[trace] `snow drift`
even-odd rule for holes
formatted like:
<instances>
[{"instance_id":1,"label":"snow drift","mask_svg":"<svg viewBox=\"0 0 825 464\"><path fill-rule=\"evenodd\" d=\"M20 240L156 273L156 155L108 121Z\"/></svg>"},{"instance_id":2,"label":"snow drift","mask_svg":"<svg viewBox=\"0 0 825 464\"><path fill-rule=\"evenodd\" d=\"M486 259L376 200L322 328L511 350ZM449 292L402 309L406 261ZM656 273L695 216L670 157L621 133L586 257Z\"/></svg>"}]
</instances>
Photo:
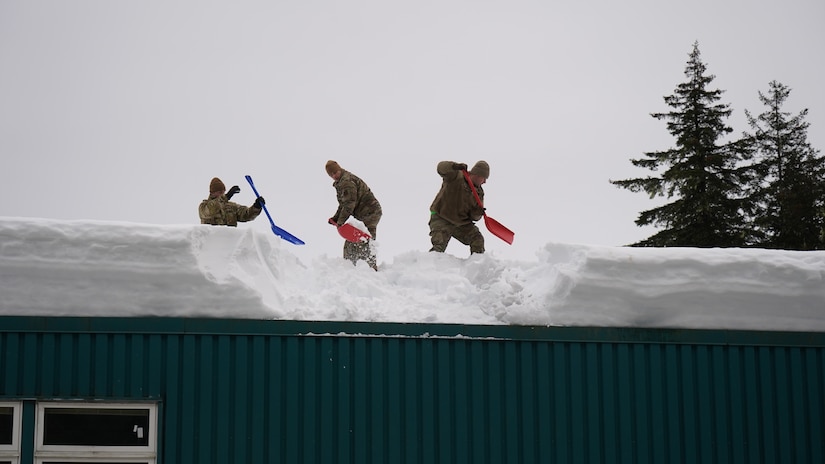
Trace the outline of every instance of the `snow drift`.
<instances>
[{"instance_id":1,"label":"snow drift","mask_svg":"<svg viewBox=\"0 0 825 464\"><path fill-rule=\"evenodd\" d=\"M377 273L361 262L357 267L338 257L319 257L306 264L289 251L292 246L272 235L249 229L191 225L160 225L91 221L64 221L30 218L0 218L0 315L83 316L156 316L433 323L694 328L825 331L825 252L802 252L749 249L646 249L549 243L537 251L535 262L514 261L492 254L476 255L464 260L448 254L411 251L380 263Z\"/></svg>"}]
</instances>

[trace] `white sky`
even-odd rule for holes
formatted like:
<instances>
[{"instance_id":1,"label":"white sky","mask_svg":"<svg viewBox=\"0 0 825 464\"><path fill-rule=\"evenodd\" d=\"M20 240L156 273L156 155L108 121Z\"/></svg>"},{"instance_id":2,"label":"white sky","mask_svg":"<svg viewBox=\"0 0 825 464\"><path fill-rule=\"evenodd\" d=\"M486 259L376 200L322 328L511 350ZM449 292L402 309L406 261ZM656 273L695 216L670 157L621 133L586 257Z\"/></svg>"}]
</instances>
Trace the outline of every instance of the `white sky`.
<instances>
[{"instance_id":1,"label":"white sky","mask_svg":"<svg viewBox=\"0 0 825 464\"><path fill-rule=\"evenodd\" d=\"M380 264L378 273L361 261L357 267L339 257L317 257L304 264L293 252L299 248L274 236L270 231L200 225L164 225L95 221L68 221L0 217L0 315L57 316L158 316L429 323L649 327L816 331L825 331L825 251L804 252L748 249L665 249L544 244L536 261L507 260L493 252L464 259L446 254L410 250Z\"/></svg>"},{"instance_id":2,"label":"white sky","mask_svg":"<svg viewBox=\"0 0 825 464\"><path fill-rule=\"evenodd\" d=\"M809 107L809 140L817 149L825 146L825 66L820 56L825 40L825 1L694 1L558 2L510 0L389 2L382 0L327 1L144 1L140 2L8 0L0 2L0 154L3 164L0 216L127 221L156 224L197 224L197 207L214 175L243 190L235 199L250 205L254 199L242 176L251 174L279 225L308 243L293 252L303 260L340 254L342 241L326 222L338 206L323 164L331 158L367 181L383 204L385 215L379 227L380 262L411 250L428 250L428 207L440 184L434 165L445 158L470 164L481 158L491 163L491 176L486 188L488 213L517 233L512 247L487 234L487 249L509 259L533 259L546 242L622 245L650 236L655 230L635 227L637 214L656 205L644 195L618 189L607 181L648 174L631 166L629 159L674 146L664 124L648 114L666 110L663 100L680 82L694 40L699 42L703 60L735 113L729 122L737 135L747 129L743 111L762 112L758 96L774 78L792 89L786 110L795 113ZM263 217L243 227L265 232L270 228ZM467 248L452 244L448 252L464 258Z\"/></svg>"}]
</instances>

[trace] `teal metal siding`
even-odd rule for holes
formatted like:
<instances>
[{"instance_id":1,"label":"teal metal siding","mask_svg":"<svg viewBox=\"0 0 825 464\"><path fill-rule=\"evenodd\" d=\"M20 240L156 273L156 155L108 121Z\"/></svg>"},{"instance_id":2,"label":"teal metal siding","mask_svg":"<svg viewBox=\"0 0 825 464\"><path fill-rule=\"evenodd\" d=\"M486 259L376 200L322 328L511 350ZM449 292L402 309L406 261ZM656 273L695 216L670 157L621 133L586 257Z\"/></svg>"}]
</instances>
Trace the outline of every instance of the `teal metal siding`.
<instances>
[{"instance_id":1,"label":"teal metal siding","mask_svg":"<svg viewBox=\"0 0 825 464\"><path fill-rule=\"evenodd\" d=\"M428 463L573 462L577 463L824 462L825 334L809 333L473 326L154 319L36 318L0 317L0 399L70 399L155 400L160 402L159 463Z\"/></svg>"}]
</instances>

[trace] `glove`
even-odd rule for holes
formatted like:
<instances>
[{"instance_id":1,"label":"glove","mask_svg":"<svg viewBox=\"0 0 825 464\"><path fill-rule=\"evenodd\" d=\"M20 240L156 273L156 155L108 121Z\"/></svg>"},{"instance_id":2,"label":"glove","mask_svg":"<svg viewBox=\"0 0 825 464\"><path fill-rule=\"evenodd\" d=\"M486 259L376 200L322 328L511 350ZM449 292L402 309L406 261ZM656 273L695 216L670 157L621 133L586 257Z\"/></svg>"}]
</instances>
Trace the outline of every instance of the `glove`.
<instances>
[{"instance_id":1,"label":"glove","mask_svg":"<svg viewBox=\"0 0 825 464\"><path fill-rule=\"evenodd\" d=\"M240 192L240 188L236 185L232 187L231 187L228 192L225 193L227 200L231 199L231 197L235 194Z\"/></svg>"},{"instance_id":2,"label":"glove","mask_svg":"<svg viewBox=\"0 0 825 464\"><path fill-rule=\"evenodd\" d=\"M338 227L337 223L333 218L329 218L328 221L328 223L337 227Z\"/></svg>"},{"instance_id":3,"label":"glove","mask_svg":"<svg viewBox=\"0 0 825 464\"><path fill-rule=\"evenodd\" d=\"M468 167L466 163L453 163L453 169L459 171L466 171Z\"/></svg>"},{"instance_id":4,"label":"glove","mask_svg":"<svg viewBox=\"0 0 825 464\"><path fill-rule=\"evenodd\" d=\"M255 203L251 206L260 209L265 205L265 201L263 197L261 196L259 196L255 201Z\"/></svg>"}]
</instances>

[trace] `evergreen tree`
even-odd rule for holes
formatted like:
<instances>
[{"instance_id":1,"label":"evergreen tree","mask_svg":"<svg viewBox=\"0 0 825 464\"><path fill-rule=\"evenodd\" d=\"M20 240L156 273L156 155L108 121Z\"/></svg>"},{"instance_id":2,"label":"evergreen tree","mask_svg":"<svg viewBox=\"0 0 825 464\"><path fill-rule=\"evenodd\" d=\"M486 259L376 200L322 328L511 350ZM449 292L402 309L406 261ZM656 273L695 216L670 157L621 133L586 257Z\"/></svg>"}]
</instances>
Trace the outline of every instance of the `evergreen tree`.
<instances>
[{"instance_id":1,"label":"evergreen tree","mask_svg":"<svg viewBox=\"0 0 825 464\"><path fill-rule=\"evenodd\" d=\"M825 161L811 146L807 140L808 123L804 120L809 110L805 109L793 117L782 109L790 93L790 88L776 81L771 81L767 96L759 91L759 99L767 109L757 117L753 117L746 109L746 117L754 134L746 133L744 138L755 156L751 167L756 174L755 181L748 187L753 200L759 207L753 221L755 227L762 237L758 245L770 248L801 250L825 249L825 242L822 235L825 224Z\"/></svg>"},{"instance_id":2,"label":"evergreen tree","mask_svg":"<svg viewBox=\"0 0 825 464\"><path fill-rule=\"evenodd\" d=\"M673 246L730 247L746 245L747 231L742 206L741 172L738 167L739 152L730 145L721 143L720 139L733 130L723 122L731 113L729 105L718 103L723 90L707 90L715 76L706 74L706 65L701 61L698 43L694 43L685 71L687 81L678 85L673 95L664 97L666 104L673 109L669 112L651 114L654 118L667 121L667 129L676 139L676 147L665 151L644 153L645 158L630 160L634 165L654 171L662 170L661 175L610 182L635 192L644 191L651 197L664 196L676 199L662 206L641 212L635 223L640 226L652 225L662 228L658 233L632 246Z\"/></svg>"}]
</instances>

